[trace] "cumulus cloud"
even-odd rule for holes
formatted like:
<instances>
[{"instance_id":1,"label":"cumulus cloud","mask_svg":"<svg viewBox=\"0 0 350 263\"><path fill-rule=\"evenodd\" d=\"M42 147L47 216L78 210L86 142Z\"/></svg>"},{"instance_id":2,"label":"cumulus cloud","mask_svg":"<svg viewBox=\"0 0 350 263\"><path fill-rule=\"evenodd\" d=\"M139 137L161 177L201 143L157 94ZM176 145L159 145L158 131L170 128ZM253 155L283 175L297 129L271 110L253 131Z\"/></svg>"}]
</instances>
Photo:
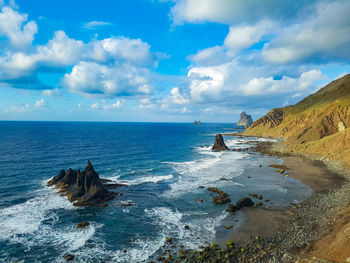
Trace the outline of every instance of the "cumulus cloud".
<instances>
[{"instance_id":1,"label":"cumulus cloud","mask_svg":"<svg viewBox=\"0 0 350 263\"><path fill-rule=\"evenodd\" d=\"M36 34L38 30L37 25L35 21L28 21L27 22L28 18L27 14L21 14L9 6L4 6L6 7L2 7L0 14L0 35L7 37L12 45L17 48L22 48L32 43L34 39L34 35Z\"/></svg>"},{"instance_id":2,"label":"cumulus cloud","mask_svg":"<svg viewBox=\"0 0 350 263\"><path fill-rule=\"evenodd\" d=\"M235 51L243 50L243 49L251 47L254 44L260 41L263 35L269 32L275 26L273 22L268 20L263 20L253 25L248 25L230 26L229 32L224 41L224 45L229 49Z\"/></svg>"},{"instance_id":3,"label":"cumulus cloud","mask_svg":"<svg viewBox=\"0 0 350 263\"><path fill-rule=\"evenodd\" d=\"M156 108L156 105L152 102L150 98L146 98L142 99L138 102L140 102L139 104L139 108L142 109L151 110Z\"/></svg>"},{"instance_id":4,"label":"cumulus cloud","mask_svg":"<svg viewBox=\"0 0 350 263\"><path fill-rule=\"evenodd\" d=\"M321 2L314 6L314 14L309 16L308 19L293 25L285 29L273 40L265 46L263 53L264 58L269 62L278 63L317 61L342 60L350 60L350 51L349 47L350 43L350 21L349 17L350 9L350 1L332 1L330 2Z\"/></svg>"},{"instance_id":5,"label":"cumulus cloud","mask_svg":"<svg viewBox=\"0 0 350 263\"><path fill-rule=\"evenodd\" d=\"M45 106L45 100L43 99L39 99L41 100L37 100L35 103L35 107L39 108Z\"/></svg>"},{"instance_id":6,"label":"cumulus cloud","mask_svg":"<svg viewBox=\"0 0 350 263\"><path fill-rule=\"evenodd\" d=\"M181 24L187 22L195 23L212 22L228 24L245 23L245 22L254 23L262 18L284 20L288 20L294 17L299 10L304 6L315 1L301 0L297 1L291 0L282 1L278 0L267 0L269 1L252 0L248 1L244 0L219 0L221 1L213 0L175 0L175 4L171 11L171 16L175 24Z\"/></svg>"},{"instance_id":7,"label":"cumulus cloud","mask_svg":"<svg viewBox=\"0 0 350 263\"><path fill-rule=\"evenodd\" d=\"M111 59L116 60L128 61L128 62L140 65L149 65L156 64L158 59L163 55L155 53L150 52L150 48L149 44L145 43L140 39L132 39L125 37L113 37L91 43L90 48L91 50L88 51L88 56L97 61L105 62Z\"/></svg>"},{"instance_id":8,"label":"cumulus cloud","mask_svg":"<svg viewBox=\"0 0 350 263\"><path fill-rule=\"evenodd\" d=\"M72 91L87 94L111 97L119 95L126 96L151 93L153 87L150 83L152 77L151 68L157 66L159 59L165 58L166 54L151 52L149 44L139 39L132 39L121 36L117 36L85 43L83 41L71 38L63 31L56 31L53 37L46 44L33 46L26 50L10 49L0 55L0 81L3 85L16 88L37 89L49 89L37 77L39 72L54 72L65 71L70 66L73 70L65 75L62 83ZM17 45L18 38L21 43L31 44L36 30L28 30L34 28L35 21L27 22L27 15L18 12L7 6L2 8L0 15L0 34L7 36L13 45ZM93 26L103 25L98 21L93 21L88 25ZM47 90L44 96L51 96Z\"/></svg>"},{"instance_id":9,"label":"cumulus cloud","mask_svg":"<svg viewBox=\"0 0 350 263\"><path fill-rule=\"evenodd\" d=\"M105 104L104 109L109 110L113 110L121 108L123 105L123 104L120 100L116 100L116 102L110 105L106 105Z\"/></svg>"},{"instance_id":10,"label":"cumulus cloud","mask_svg":"<svg viewBox=\"0 0 350 263\"><path fill-rule=\"evenodd\" d=\"M99 64L95 62L80 62L79 64L75 65L70 73L65 74L63 82L65 86L69 88L71 91L86 94L93 94L102 97L128 96L140 94L147 94L151 92L152 88L151 84L149 83L150 71L146 68L142 68L136 67L130 64L126 64L110 66Z\"/></svg>"},{"instance_id":11,"label":"cumulus cloud","mask_svg":"<svg viewBox=\"0 0 350 263\"><path fill-rule=\"evenodd\" d=\"M324 75L318 70L311 70L301 73L299 77L283 76L279 78L275 78L272 76L265 77L271 69L248 65L243 65L236 61L216 66L200 67L194 67L189 71L188 76L190 80L190 91L191 101L195 103L207 103L214 102L232 105L236 104L241 105L251 102L256 101L256 108L266 102L267 104L273 99L279 96L284 97L292 96L296 93L307 95L315 89L314 82L323 79Z\"/></svg>"},{"instance_id":12,"label":"cumulus cloud","mask_svg":"<svg viewBox=\"0 0 350 263\"><path fill-rule=\"evenodd\" d=\"M311 70L301 74L299 78L294 78L283 76L279 81L271 77L265 78L255 78L250 80L248 84L240 86L240 90L246 95L265 95L274 93L283 94L287 93L289 94L300 91L304 91L312 87L313 82L321 79L324 77L321 71L317 70ZM297 93L291 96L296 97L300 96L300 93Z\"/></svg>"},{"instance_id":13,"label":"cumulus cloud","mask_svg":"<svg viewBox=\"0 0 350 263\"><path fill-rule=\"evenodd\" d=\"M101 21L91 21L89 22L84 24L83 26L85 29L92 30L97 29L99 27L108 26L112 25L112 23Z\"/></svg>"},{"instance_id":14,"label":"cumulus cloud","mask_svg":"<svg viewBox=\"0 0 350 263\"><path fill-rule=\"evenodd\" d=\"M234 54L228 51L225 47L221 46L213 46L215 47L210 47L199 51L195 54L187 57L191 62L197 65L207 66L212 65L221 64L230 61L233 57Z\"/></svg>"},{"instance_id":15,"label":"cumulus cloud","mask_svg":"<svg viewBox=\"0 0 350 263\"><path fill-rule=\"evenodd\" d=\"M96 102L96 103L91 104L90 108L93 109L99 109L99 103Z\"/></svg>"}]
</instances>

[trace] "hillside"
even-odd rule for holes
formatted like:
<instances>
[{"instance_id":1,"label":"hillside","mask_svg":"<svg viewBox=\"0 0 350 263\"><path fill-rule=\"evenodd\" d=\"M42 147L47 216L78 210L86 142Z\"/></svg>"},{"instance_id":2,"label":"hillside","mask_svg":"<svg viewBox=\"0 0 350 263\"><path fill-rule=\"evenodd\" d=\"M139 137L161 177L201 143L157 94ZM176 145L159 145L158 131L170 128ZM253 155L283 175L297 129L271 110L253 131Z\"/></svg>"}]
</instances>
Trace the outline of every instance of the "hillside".
<instances>
[{"instance_id":1,"label":"hillside","mask_svg":"<svg viewBox=\"0 0 350 263\"><path fill-rule=\"evenodd\" d=\"M313 94L307 97L295 105L282 108L274 109L261 118L255 121L243 134L248 135L285 138L286 148L287 151L304 153L321 156L340 161L346 168L350 168L350 131L348 127L350 126L350 74L347 75L332 82Z\"/></svg>"}]
</instances>

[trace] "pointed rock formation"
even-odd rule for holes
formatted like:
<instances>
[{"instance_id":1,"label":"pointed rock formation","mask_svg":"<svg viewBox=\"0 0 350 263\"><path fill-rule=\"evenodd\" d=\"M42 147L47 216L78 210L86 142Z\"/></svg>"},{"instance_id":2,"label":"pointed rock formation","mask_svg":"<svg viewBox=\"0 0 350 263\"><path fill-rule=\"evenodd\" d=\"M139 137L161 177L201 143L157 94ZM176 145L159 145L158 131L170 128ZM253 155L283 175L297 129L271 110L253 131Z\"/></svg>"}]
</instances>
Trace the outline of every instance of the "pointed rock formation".
<instances>
[{"instance_id":1,"label":"pointed rock formation","mask_svg":"<svg viewBox=\"0 0 350 263\"><path fill-rule=\"evenodd\" d=\"M216 134L215 139L214 146L213 144L212 150L219 151L224 151L229 150L227 146L226 146L223 138L221 134Z\"/></svg>"},{"instance_id":2,"label":"pointed rock formation","mask_svg":"<svg viewBox=\"0 0 350 263\"><path fill-rule=\"evenodd\" d=\"M100 179L99 176L94 169L90 161L88 161L88 165L86 166L85 170L81 172L80 170L76 171L70 168L67 171L61 170L59 174L53 178L48 182L48 186L52 186L55 185L68 199L75 206L83 206L94 205L110 200L114 198L116 194L115 192L111 192L106 189L102 183L103 179Z\"/></svg>"},{"instance_id":3,"label":"pointed rock formation","mask_svg":"<svg viewBox=\"0 0 350 263\"><path fill-rule=\"evenodd\" d=\"M243 127L247 128L253 123L252 119L250 115L248 115L243 111L240 116L240 119L237 125L241 127L243 126Z\"/></svg>"}]
</instances>

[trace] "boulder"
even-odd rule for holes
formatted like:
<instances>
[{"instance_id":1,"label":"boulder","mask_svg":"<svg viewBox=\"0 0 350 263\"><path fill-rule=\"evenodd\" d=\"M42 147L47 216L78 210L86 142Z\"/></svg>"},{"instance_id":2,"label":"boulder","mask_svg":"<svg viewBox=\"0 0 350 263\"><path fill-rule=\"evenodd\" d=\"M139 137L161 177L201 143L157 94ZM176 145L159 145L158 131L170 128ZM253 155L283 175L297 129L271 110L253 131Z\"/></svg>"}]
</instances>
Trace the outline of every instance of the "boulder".
<instances>
[{"instance_id":1,"label":"boulder","mask_svg":"<svg viewBox=\"0 0 350 263\"><path fill-rule=\"evenodd\" d=\"M213 202L217 204L225 204L231 202L231 199L226 195L221 195L213 197Z\"/></svg>"},{"instance_id":2,"label":"boulder","mask_svg":"<svg viewBox=\"0 0 350 263\"><path fill-rule=\"evenodd\" d=\"M64 256L64 259L67 261L72 261L73 260L75 256L71 254L68 254Z\"/></svg>"},{"instance_id":3,"label":"boulder","mask_svg":"<svg viewBox=\"0 0 350 263\"><path fill-rule=\"evenodd\" d=\"M87 228L85 227L89 226L90 223L86 222L81 222L77 224L77 228Z\"/></svg>"},{"instance_id":4,"label":"boulder","mask_svg":"<svg viewBox=\"0 0 350 263\"><path fill-rule=\"evenodd\" d=\"M214 146L213 144L212 150L219 151L224 151L229 150L227 146L225 145L224 140L221 134L216 134L215 139Z\"/></svg>"},{"instance_id":5,"label":"boulder","mask_svg":"<svg viewBox=\"0 0 350 263\"><path fill-rule=\"evenodd\" d=\"M254 202L249 198L247 197L243 197L245 198L241 198L236 204L237 207L241 208L246 207L250 207L254 206Z\"/></svg>"},{"instance_id":6,"label":"boulder","mask_svg":"<svg viewBox=\"0 0 350 263\"><path fill-rule=\"evenodd\" d=\"M228 195L228 194L222 191L217 188L213 187L210 187L206 189L211 192L213 192L219 194L218 196L213 197L213 202L217 204L225 204L231 202L231 200Z\"/></svg>"},{"instance_id":7,"label":"boulder","mask_svg":"<svg viewBox=\"0 0 350 263\"><path fill-rule=\"evenodd\" d=\"M240 119L237 125L237 126L247 128L253 123L251 116L247 114L243 111L240 116Z\"/></svg>"},{"instance_id":8,"label":"boulder","mask_svg":"<svg viewBox=\"0 0 350 263\"><path fill-rule=\"evenodd\" d=\"M48 186L55 186L59 189L62 190L62 194L66 196L70 202L72 202L74 206L83 206L94 205L102 203L112 199L116 196L116 192L111 192L106 189L100 179L99 176L94 169L90 161L88 163L84 171L69 169L67 171L61 170L59 174L53 178L48 182Z\"/></svg>"},{"instance_id":9,"label":"boulder","mask_svg":"<svg viewBox=\"0 0 350 263\"><path fill-rule=\"evenodd\" d=\"M239 210L240 208L235 205L228 205L226 209L227 212L235 212Z\"/></svg>"}]
</instances>

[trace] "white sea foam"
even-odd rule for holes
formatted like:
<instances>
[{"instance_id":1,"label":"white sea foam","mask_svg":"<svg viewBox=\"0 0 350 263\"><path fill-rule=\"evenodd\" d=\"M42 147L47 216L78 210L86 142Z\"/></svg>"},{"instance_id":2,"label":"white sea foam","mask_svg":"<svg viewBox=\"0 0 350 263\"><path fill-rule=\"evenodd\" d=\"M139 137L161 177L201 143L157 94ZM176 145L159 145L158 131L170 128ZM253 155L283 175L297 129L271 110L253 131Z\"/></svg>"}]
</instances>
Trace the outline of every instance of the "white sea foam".
<instances>
[{"instance_id":1,"label":"white sea foam","mask_svg":"<svg viewBox=\"0 0 350 263\"><path fill-rule=\"evenodd\" d=\"M199 160L184 162L167 162L179 175L176 181L170 184L170 190L163 193L163 197L170 198L175 198L181 195L191 192L198 191L198 186L202 185L205 186L211 186L215 184L216 188L224 184L238 185L234 182L234 178L240 176L243 172L242 164L238 160L248 157L248 153L234 152L216 152L211 150L211 147L199 147L195 149L205 157ZM225 181L222 180L224 177Z\"/></svg>"},{"instance_id":2,"label":"white sea foam","mask_svg":"<svg viewBox=\"0 0 350 263\"><path fill-rule=\"evenodd\" d=\"M173 210L169 208L163 207L158 207L148 210L146 208L145 212L157 225L161 227L161 235L166 237L170 236L177 241L179 246L183 246L187 249L197 249L199 245L202 245L206 243L210 242L215 239L216 232L215 228L220 225L222 220L226 217L226 213L222 212L219 216L215 217L208 218L204 216L203 218L193 217L186 217L189 221L184 220L184 215L177 210ZM189 225L189 229L185 229L183 225Z\"/></svg>"},{"instance_id":3,"label":"white sea foam","mask_svg":"<svg viewBox=\"0 0 350 263\"><path fill-rule=\"evenodd\" d=\"M129 185L137 185L145 183L157 183L162 181L169 180L173 178L173 176L171 173L170 175L162 176L150 176L146 177L136 178L132 180L119 180L116 182L124 184L131 186Z\"/></svg>"},{"instance_id":4,"label":"white sea foam","mask_svg":"<svg viewBox=\"0 0 350 263\"><path fill-rule=\"evenodd\" d=\"M84 246L87 241L94 235L96 228L102 226L92 222L86 229L77 229L75 223L62 227L57 224L59 219L56 211L65 210L72 210L77 209L66 198L61 196L53 190L46 187L35 192L36 197L30 199L23 203L17 204L0 210L0 239L6 241L13 243L19 243L30 249L34 246L40 246L48 244L58 247L65 251L74 251Z\"/></svg>"},{"instance_id":5,"label":"white sea foam","mask_svg":"<svg viewBox=\"0 0 350 263\"><path fill-rule=\"evenodd\" d=\"M29 234L33 233L38 230L40 225L43 220L51 219L56 220L55 213L51 210L60 209L75 209L72 205L67 199L60 196L53 191L51 193L48 189L46 190L41 190L36 192L37 196L26 201L26 202L14 205L0 210L0 238L6 239L10 239L10 238L20 234Z\"/></svg>"}]
</instances>

